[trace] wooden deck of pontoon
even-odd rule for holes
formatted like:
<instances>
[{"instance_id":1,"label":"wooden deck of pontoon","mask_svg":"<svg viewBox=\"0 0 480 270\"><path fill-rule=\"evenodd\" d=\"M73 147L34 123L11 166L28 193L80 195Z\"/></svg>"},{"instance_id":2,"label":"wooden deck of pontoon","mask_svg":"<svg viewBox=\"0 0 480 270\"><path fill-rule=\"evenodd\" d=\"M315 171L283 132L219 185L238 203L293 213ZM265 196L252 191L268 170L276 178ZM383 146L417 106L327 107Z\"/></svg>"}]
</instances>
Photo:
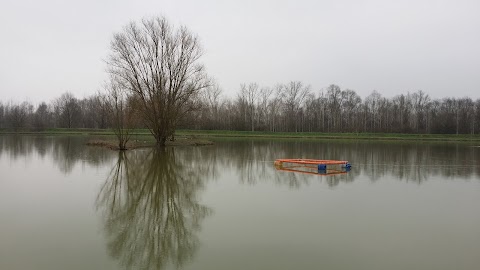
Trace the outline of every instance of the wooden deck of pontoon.
<instances>
[{"instance_id":1,"label":"wooden deck of pontoon","mask_svg":"<svg viewBox=\"0 0 480 270\"><path fill-rule=\"evenodd\" d=\"M326 160L304 159L277 159L274 164L277 170L302 173L313 174L329 175L336 174L342 174L346 173L350 170L351 166L348 161L338 160ZM327 165L340 165L345 170L335 170L327 169Z\"/></svg>"}]
</instances>

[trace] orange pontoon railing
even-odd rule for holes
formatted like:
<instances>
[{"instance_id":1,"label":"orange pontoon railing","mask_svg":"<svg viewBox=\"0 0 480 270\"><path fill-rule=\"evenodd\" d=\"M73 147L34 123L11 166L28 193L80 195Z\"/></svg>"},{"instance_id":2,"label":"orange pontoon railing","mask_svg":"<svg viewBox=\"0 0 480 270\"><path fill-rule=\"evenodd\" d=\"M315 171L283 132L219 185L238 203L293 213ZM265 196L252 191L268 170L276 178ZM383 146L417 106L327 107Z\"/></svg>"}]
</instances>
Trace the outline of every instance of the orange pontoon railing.
<instances>
[{"instance_id":1,"label":"orange pontoon railing","mask_svg":"<svg viewBox=\"0 0 480 270\"><path fill-rule=\"evenodd\" d=\"M330 160L324 160L306 159L278 159L274 162L277 164L278 163L288 163L303 164L318 165L322 164L327 165L344 165L349 164L348 161Z\"/></svg>"}]
</instances>

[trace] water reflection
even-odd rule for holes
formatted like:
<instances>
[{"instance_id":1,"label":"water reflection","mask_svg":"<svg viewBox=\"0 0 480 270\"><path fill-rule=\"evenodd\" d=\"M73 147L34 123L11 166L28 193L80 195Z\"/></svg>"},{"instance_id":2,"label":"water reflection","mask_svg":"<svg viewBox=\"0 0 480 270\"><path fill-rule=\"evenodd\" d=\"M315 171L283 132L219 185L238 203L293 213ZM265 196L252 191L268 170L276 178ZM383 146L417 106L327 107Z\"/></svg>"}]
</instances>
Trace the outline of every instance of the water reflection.
<instances>
[{"instance_id":1,"label":"water reflection","mask_svg":"<svg viewBox=\"0 0 480 270\"><path fill-rule=\"evenodd\" d=\"M95 147L86 147L85 144L88 138L80 136L31 136L9 135L7 136L0 136L0 157L4 155L8 156L10 160L15 160L26 157L29 158L37 154L40 159L47 157L52 159L60 171L65 174L69 174L78 163L83 163L97 167L110 162L115 158L115 153L111 151Z\"/></svg>"},{"instance_id":2,"label":"water reflection","mask_svg":"<svg viewBox=\"0 0 480 270\"><path fill-rule=\"evenodd\" d=\"M103 213L108 244L108 249L111 256L116 259L127 269L162 269L169 265L179 268L192 259L199 245L197 234L205 217L212 213L211 209L198 202L198 192L204 188L207 178L212 176L211 166L193 166L186 157L187 151L175 152L175 148L157 149L144 151L122 152L118 153L118 160L100 191L97 200L97 206Z\"/></svg>"},{"instance_id":3,"label":"water reflection","mask_svg":"<svg viewBox=\"0 0 480 270\"><path fill-rule=\"evenodd\" d=\"M224 158L218 158L219 162L218 166L238 171L241 181L248 184L254 184L274 179L275 183L295 188L306 185L317 176L279 172L272 170L274 160L280 158L302 158L348 160L353 166L351 171L346 175L337 175L323 178L329 186L335 186L342 182L346 183L351 182L361 175L368 177L372 181L376 181L388 176L392 176L396 179L420 184L430 178L438 176L453 179L467 179L480 176L480 148L464 143L399 142L344 141L286 140L275 140L237 141L218 142L214 154Z\"/></svg>"},{"instance_id":4,"label":"water reflection","mask_svg":"<svg viewBox=\"0 0 480 270\"><path fill-rule=\"evenodd\" d=\"M201 168L211 178L216 178L217 173L227 171L234 173L241 183L252 185L262 182L273 182L277 185L298 188L318 179L313 176L275 171L273 163L277 158L303 158L348 160L353 166L348 175L338 175L321 178L330 186L352 182L360 176L366 177L372 181L378 181L386 177L392 177L398 180L420 184L429 179L439 176L448 179L467 179L480 177L480 148L468 143L399 142L343 141L293 140L227 140L217 140L215 146L209 147L179 148L176 155L182 155L182 161ZM116 152L94 147L86 147L85 142L89 138L74 136L0 136L0 156L7 156L12 160L37 154L42 159L46 157L52 158L60 171L68 175L79 161L94 166L109 164L116 159Z\"/></svg>"}]
</instances>

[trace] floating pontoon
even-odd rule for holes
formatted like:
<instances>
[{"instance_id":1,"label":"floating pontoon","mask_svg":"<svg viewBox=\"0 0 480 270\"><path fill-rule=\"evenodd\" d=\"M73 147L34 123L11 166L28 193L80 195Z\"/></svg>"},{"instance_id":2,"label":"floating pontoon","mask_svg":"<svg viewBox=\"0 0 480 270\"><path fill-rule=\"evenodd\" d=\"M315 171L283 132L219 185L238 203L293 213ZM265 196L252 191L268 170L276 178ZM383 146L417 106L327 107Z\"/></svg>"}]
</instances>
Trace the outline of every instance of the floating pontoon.
<instances>
[{"instance_id":1,"label":"floating pontoon","mask_svg":"<svg viewBox=\"0 0 480 270\"><path fill-rule=\"evenodd\" d=\"M346 173L351 169L351 165L348 161L332 160L326 160L304 159L276 159L275 162L275 167L279 170L312 174L320 174L325 175L338 174L342 174ZM335 170L327 169L327 166L332 166L334 165L339 165L343 170L333 169Z\"/></svg>"}]
</instances>

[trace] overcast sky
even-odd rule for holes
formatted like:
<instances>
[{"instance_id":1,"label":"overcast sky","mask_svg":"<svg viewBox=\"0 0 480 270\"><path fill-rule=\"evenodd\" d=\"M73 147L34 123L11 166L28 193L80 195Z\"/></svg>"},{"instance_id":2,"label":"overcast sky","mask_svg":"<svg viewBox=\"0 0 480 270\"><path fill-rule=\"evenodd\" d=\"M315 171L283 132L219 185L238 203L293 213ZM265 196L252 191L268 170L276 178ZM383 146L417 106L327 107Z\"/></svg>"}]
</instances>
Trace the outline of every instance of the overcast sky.
<instances>
[{"instance_id":1,"label":"overcast sky","mask_svg":"<svg viewBox=\"0 0 480 270\"><path fill-rule=\"evenodd\" d=\"M80 98L97 92L106 78L105 65L112 36L130 21L138 21L145 16L164 15L175 25L185 25L200 37L205 53L202 59L210 75L216 79L228 97L236 94L241 83L258 82L262 87L298 80L310 85L315 92L334 84L354 90L363 98L375 90L388 97L421 89L435 98L450 96L480 98L480 1L455 0L447 1L432 0L398 1L374 0L280 1L276 0L238 1L178 1L147 0L137 1L103 0L64 1L58 0L0 0L0 101L50 101L68 90Z\"/></svg>"}]
</instances>

